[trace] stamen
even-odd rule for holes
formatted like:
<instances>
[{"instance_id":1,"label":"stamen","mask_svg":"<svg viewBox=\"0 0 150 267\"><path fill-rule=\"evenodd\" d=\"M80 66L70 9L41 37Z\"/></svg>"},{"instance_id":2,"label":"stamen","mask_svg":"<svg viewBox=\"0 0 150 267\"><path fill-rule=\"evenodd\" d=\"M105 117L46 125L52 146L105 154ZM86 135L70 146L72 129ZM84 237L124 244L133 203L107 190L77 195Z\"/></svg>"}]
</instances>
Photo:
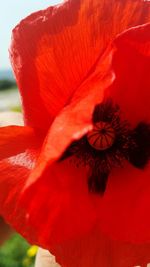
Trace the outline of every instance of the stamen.
<instances>
[{"instance_id":1,"label":"stamen","mask_svg":"<svg viewBox=\"0 0 150 267\"><path fill-rule=\"evenodd\" d=\"M89 175L88 183L88 187L90 192L93 193L98 193L103 194L105 191L106 187L109 174L110 173L104 173L106 172L100 173L99 169L97 169L96 173L94 170L90 177Z\"/></svg>"},{"instance_id":2,"label":"stamen","mask_svg":"<svg viewBox=\"0 0 150 267\"><path fill-rule=\"evenodd\" d=\"M133 145L129 147L129 161L136 167L142 169L145 167L148 162L148 161L150 158L150 124L147 124L143 122L142 122L137 125L137 126L133 131L131 137L132 135L132 140L134 140L134 147Z\"/></svg>"}]
</instances>

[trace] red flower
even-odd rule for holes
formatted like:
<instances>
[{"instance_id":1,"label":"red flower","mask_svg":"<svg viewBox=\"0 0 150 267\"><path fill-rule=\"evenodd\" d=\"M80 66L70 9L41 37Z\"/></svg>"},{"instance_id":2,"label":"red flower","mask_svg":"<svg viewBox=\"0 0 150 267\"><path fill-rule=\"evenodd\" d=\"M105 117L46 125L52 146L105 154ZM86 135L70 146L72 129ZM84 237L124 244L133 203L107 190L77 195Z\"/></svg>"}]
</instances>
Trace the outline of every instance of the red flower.
<instances>
[{"instance_id":1,"label":"red flower","mask_svg":"<svg viewBox=\"0 0 150 267\"><path fill-rule=\"evenodd\" d=\"M55 249L59 244L72 242L97 229L97 237L102 232L106 233L109 237L133 243L150 242L150 199L149 194L150 188L149 169L150 147L150 123L149 98L150 78L149 74L150 60L150 1L134 0L112 0L108 1L88 0L70 0L59 6L51 7L46 10L35 13L24 20L14 29L10 54L13 67L22 97L26 127L5 127L0 130L0 142L1 160L0 164L1 176L0 212L16 229L30 241L57 253ZM131 256L132 250L122 265L117 262L114 266L127 266L144 262L150 261L149 245L142 245L141 258L135 253L136 257ZM137 251L136 245L132 247L126 243L127 248L131 247ZM104 242L101 236L98 242Z\"/></svg>"}]
</instances>

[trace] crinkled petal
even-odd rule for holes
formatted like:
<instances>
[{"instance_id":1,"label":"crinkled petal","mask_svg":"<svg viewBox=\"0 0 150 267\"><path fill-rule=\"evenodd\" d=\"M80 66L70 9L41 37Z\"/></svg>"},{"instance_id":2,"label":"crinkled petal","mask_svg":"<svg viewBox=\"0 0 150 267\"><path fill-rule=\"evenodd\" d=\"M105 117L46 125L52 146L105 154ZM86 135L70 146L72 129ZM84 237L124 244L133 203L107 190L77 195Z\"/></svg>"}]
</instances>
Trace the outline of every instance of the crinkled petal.
<instances>
[{"instance_id":1,"label":"crinkled petal","mask_svg":"<svg viewBox=\"0 0 150 267\"><path fill-rule=\"evenodd\" d=\"M26 122L33 126L46 128L62 108L69 103L74 92L78 89L80 85L92 70L96 63L98 58L103 54L108 44L116 35L129 27L148 22L150 18L150 5L149 1L137 0L112 0L108 1L90 0L73 0L67 1L62 4L33 14L25 19L14 29L11 48L10 52L12 64L23 99L23 103L25 114Z\"/></svg>"},{"instance_id":2,"label":"crinkled petal","mask_svg":"<svg viewBox=\"0 0 150 267\"><path fill-rule=\"evenodd\" d=\"M121 112L125 119L129 121L134 128L140 121L150 122L150 74L149 76L150 68L150 23L142 26L134 28L124 33L117 38L115 42L117 50L114 55L113 66L115 72L116 78L114 84L106 91L107 97L109 97L120 106Z\"/></svg>"},{"instance_id":3,"label":"crinkled petal","mask_svg":"<svg viewBox=\"0 0 150 267\"><path fill-rule=\"evenodd\" d=\"M8 223L17 230L23 235L28 231L29 236L31 233L27 227L24 223L27 212L23 212L22 208L19 203L19 199L27 179L28 178L30 173L34 166L39 152L37 148L35 149L31 148L33 149L29 149L25 152L21 153L16 156L10 157L6 159L0 161L0 176L1 174L0 183L1 192L0 197L0 215L2 215Z\"/></svg>"},{"instance_id":4,"label":"crinkled petal","mask_svg":"<svg viewBox=\"0 0 150 267\"><path fill-rule=\"evenodd\" d=\"M1 190L0 199L0 213L10 224L18 229L17 224L22 225L26 214L21 215L20 207L18 203L18 199L20 196L30 172L30 170L34 167L37 156L40 150L42 139L39 133L37 134L33 129L29 127L19 126L8 126L0 128L0 186ZM18 122L18 116L13 118Z\"/></svg>"},{"instance_id":5,"label":"crinkled petal","mask_svg":"<svg viewBox=\"0 0 150 267\"><path fill-rule=\"evenodd\" d=\"M0 162L0 171L1 175L0 184L1 188L3 189L0 196L0 214L4 215L5 219L9 219L14 221L15 217L11 216L16 207L18 203L17 204L18 196L19 196L21 192L27 177L28 177L29 173L29 169L27 167L15 164L13 164L7 160L4 160ZM19 213L18 216L19 218Z\"/></svg>"}]
</instances>

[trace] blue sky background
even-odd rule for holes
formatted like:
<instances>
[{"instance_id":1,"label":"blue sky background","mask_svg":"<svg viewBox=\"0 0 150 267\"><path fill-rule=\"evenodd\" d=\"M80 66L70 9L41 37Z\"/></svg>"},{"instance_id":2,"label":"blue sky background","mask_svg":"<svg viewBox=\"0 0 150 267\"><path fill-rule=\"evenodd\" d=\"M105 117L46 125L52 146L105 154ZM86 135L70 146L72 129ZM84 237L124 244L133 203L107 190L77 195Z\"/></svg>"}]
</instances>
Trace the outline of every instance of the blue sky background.
<instances>
[{"instance_id":1,"label":"blue sky background","mask_svg":"<svg viewBox=\"0 0 150 267\"><path fill-rule=\"evenodd\" d=\"M38 10L43 9L51 5L57 4L62 2L62 0L40 0L42 1L36 0L1 0L1 4L0 5L1 9L0 16L0 70L10 68L9 58L8 53L9 43L10 45L11 32L13 28L20 20L28 15L33 12Z\"/></svg>"}]
</instances>

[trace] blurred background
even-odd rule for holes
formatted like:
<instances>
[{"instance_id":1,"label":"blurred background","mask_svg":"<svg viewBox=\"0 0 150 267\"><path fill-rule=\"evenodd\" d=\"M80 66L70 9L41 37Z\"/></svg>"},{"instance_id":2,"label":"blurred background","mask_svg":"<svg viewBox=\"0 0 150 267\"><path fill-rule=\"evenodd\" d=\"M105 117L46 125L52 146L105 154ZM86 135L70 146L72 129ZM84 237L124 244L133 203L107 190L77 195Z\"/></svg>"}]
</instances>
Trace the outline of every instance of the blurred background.
<instances>
[{"instance_id":1,"label":"blurred background","mask_svg":"<svg viewBox=\"0 0 150 267\"><path fill-rule=\"evenodd\" d=\"M20 98L15 80L10 66L8 50L10 44L11 36L11 31L19 21L31 13L38 10L43 9L51 5L54 5L63 1L61 0L44 0L40 1L32 0L1 0L0 25L0 86L0 114L10 114L8 111L21 112L21 103ZM8 230L8 237L6 241L1 243L0 250L0 267L33 267L34 265L35 256L37 251L37 246L32 246L25 241L22 237L15 233L10 231L9 228L5 227L6 233ZM0 233L2 236L3 229L1 229ZM11 121L11 115L9 119ZM3 116L4 121L5 116ZM1 235L0 238L2 240Z\"/></svg>"}]
</instances>

